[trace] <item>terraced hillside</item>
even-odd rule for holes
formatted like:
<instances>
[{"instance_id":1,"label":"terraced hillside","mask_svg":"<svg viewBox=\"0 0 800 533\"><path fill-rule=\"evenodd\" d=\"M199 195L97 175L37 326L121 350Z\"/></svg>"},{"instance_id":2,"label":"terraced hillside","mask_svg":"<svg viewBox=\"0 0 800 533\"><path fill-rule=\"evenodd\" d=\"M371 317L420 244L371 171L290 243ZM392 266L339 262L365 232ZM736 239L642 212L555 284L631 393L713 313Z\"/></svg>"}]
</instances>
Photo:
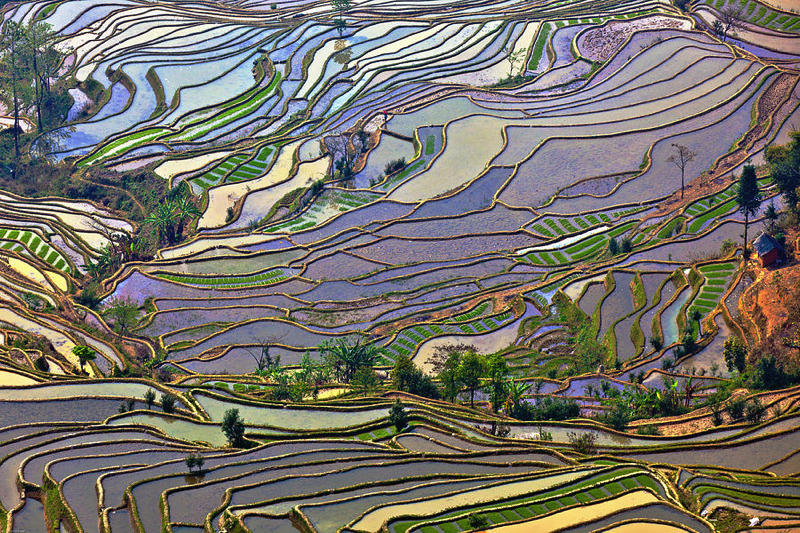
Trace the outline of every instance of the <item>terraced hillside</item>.
<instances>
[{"instance_id":1,"label":"terraced hillside","mask_svg":"<svg viewBox=\"0 0 800 533\"><path fill-rule=\"evenodd\" d=\"M760 351L762 322L738 303L764 272L756 258L743 258L743 236L767 232L784 241L790 269L797 244L797 185L786 187L800 155L800 18L780 1L300 0L213 2L118 0L32 0L3 4L1 59L10 61L15 28L50 28L58 66L26 84L3 66L3 83L31 99L60 86L73 102L60 125L44 132L38 104L18 106L23 154L11 155L15 94L0 88L1 180L44 167L70 176L64 195L0 193L0 524L6 532L386 532L453 533L465 531L768 531L800 527L799 370ZM137 197L147 179L164 180L167 191L155 200ZM762 201L748 210L740 207L750 192ZM783 345L790 352L800 341L789 333Z\"/></svg>"}]
</instances>

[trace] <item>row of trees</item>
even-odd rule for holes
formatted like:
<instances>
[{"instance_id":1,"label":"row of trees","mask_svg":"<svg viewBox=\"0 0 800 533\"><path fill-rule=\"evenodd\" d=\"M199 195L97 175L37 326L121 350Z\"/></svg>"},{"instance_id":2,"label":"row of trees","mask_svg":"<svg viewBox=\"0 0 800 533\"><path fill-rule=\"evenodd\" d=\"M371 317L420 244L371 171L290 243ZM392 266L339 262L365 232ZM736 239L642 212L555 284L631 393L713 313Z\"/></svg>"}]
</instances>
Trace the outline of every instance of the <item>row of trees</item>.
<instances>
[{"instance_id":1,"label":"row of trees","mask_svg":"<svg viewBox=\"0 0 800 533\"><path fill-rule=\"evenodd\" d=\"M4 22L0 36L0 95L9 105L14 121L11 131L13 136L15 160L20 158L20 134L22 130L20 120L25 114L32 110L35 115L37 130L42 132L63 122L69 106L70 98L63 87L55 87L54 82L58 76L58 71L67 51L64 47L58 45L57 36L49 24L41 21L32 21L28 25L9 20Z\"/></svg>"},{"instance_id":2,"label":"row of trees","mask_svg":"<svg viewBox=\"0 0 800 533\"><path fill-rule=\"evenodd\" d=\"M462 395L468 398L469 405L474 407L476 394L483 391L494 412L501 412L522 420L563 420L580 416L580 406L572 400L546 397L538 399L543 382L528 383L516 381L512 376L506 360L501 354L480 355L474 346L465 344L438 346L430 359L431 373L427 374L407 356L398 356L389 376L392 389L428 398L457 402ZM270 341L265 340L249 351L254 360L256 374L271 380L274 384L269 393L272 400L301 402L311 394L314 398L324 385L332 383L347 383L356 394L370 394L384 386L386 377L378 374L373 367L381 362L381 350L365 339L359 338L342 338L322 344L318 347L319 357L305 353L298 369L289 371L280 366L280 356L272 357L269 347ZM532 403L524 400L531 390L537 397Z\"/></svg>"}]
</instances>

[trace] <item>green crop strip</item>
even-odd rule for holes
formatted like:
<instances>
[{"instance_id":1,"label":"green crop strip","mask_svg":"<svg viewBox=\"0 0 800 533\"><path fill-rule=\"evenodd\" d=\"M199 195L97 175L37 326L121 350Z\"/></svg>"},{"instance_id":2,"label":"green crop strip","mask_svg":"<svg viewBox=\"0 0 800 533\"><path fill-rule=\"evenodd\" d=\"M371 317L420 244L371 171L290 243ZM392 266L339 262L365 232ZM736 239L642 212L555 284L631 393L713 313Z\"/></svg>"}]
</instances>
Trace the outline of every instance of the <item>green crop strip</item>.
<instances>
[{"instance_id":1,"label":"green crop strip","mask_svg":"<svg viewBox=\"0 0 800 533\"><path fill-rule=\"evenodd\" d=\"M591 477L553 490L549 490L535 495L491 502L428 517L423 520L418 519L390 521L387 529L393 533L405 533L420 524L440 527L447 524L456 531L467 531L471 529L462 517L466 514L491 509L486 515L494 525L540 515L587 501L606 498L626 491L644 487L649 488L659 493L664 493L657 483L639 469L626 468ZM630 489L619 483L627 480ZM416 528L412 531L426 531Z\"/></svg>"},{"instance_id":2,"label":"green crop strip","mask_svg":"<svg viewBox=\"0 0 800 533\"><path fill-rule=\"evenodd\" d=\"M192 141L218 128L226 125L238 119L246 116L252 113L264 104L276 89L280 83L282 78L281 73L276 71L270 84L259 91L249 99L223 111L218 115L213 116L199 123L187 127L184 131L165 138L165 141L171 141L175 140L186 141Z\"/></svg>"},{"instance_id":3,"label":"green crop strip","mask_svg":"<svg viewBox=\"0 0 800 533\"><path fill-rule=\"evenodd\" d=\"M78 166L82 168L122 154L156 139L172 130L166 128L158 127L148 129L128 135L113 141L78 162Z\"/></svg>"},{"instance_id":4,"label":"green crop strip","mask_svg":"<svg viewBox=\"0 0 800 533\"><path fill-rule=\"evenodd\" d=\"M0 247L20 253L26 253L32 256L38 257L53 267L66 273L71 274L72 270L63 255L41 239L38 235L30 231L10 230L6 228L0 228Z\"/></svg>"},{"instance_id":5,"label":"green crop strip","mask_svg":"<svg viewBox=\"0 0 800 533\"><path fill-rule=\"evenodd\" d=\"M210 277L188 276L177 274L169 274L159 273L156 277L170 281L192 285L196 285L212 287L234 287L256 285L271 285L286 280L289 276L285 275L283 270L279 269L275 269L265 273L244 276L232 277Z\"/></svg>"},{"instance_id":6,"label":"green crop strip","mask_svg":"<svg viewBox=\"0 0 800 533\"><path fill-rule=\"evenodd\" d=\"M531 55L531 58L528 64L528 69L535 70L539 64L548 39L548 36L551 30L551 24L545 22L541 27Z\"/></svg>"}]
</instances>

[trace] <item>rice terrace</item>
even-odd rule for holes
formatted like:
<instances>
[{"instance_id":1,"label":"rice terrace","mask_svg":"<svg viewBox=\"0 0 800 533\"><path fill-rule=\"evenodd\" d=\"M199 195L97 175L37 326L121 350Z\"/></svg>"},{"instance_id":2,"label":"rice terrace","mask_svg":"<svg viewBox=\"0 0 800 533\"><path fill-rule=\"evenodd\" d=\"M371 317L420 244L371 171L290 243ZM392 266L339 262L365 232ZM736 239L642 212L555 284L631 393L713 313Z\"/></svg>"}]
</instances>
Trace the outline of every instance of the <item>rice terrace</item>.
<instances>
[{"instance_id":1,"label":"rice terrace","mask_svg":"<svg viewBox=\"0 0 800 533\"><path fill-rule=\"evenodd\" d=\"M800 531L800 0L0 0L0 533L386 533L535 532L682 533Z\"/></svg>"}]
</instances>

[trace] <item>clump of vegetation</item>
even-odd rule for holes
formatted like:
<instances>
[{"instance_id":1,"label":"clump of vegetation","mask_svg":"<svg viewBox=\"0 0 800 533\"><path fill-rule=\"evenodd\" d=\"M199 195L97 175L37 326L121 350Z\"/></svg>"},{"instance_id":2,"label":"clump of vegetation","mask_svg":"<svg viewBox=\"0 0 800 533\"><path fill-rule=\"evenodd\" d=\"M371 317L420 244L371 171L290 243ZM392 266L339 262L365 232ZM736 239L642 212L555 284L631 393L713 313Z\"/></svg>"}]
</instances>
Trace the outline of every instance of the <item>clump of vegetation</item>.
<instances>
[{"instance_id":1,"label":"clump of vegetation","mask_svg":"<svg viewBox=\"0 0 800 533\"><path fill-rule=\"evenodd\" d=\"M406 167L406 161L404 157L389 161L385 166L384 171L384 175L389 176L397 172L398 172Z\"/></svg>"},{"instance_id":2,"label":"clump of vegetation","mask_svg":"<svg viewBox=\"0 0 800 533\"><path fill-rule=\"evenodd\" d=\"M238 409L233 408L225 411L221 427L222 432L232 447L241 447L244 442L245 427L244 420L240 417Z\"/></svg>"},{"instance_id":3,"label":"clump of vegetation","mask_svg":"<svg viewBox=\"0 0 800 533\"><path fill-rule=\"evenodd\" d=\"M422 370L414 364L408 356L401 355L396 358L394 367L391 374L392 382L392 386L394 389L429 398L436 399L440 397L439 391L430 376L424 374Z\"/></svg>"},{"instance_id":4,"label":"clump of vegetation","mask_svg":"<svg viewBox=\"0 0 800 533\"><path fill-rule=\"evenodd\" d=\"M161 404L163 412L169 414L174 413L177 400L176 395L169 393L163 393L160 399Z\"/></svg>"},{"instance_id":5,"label":"clump of vegetation","mask_svg":"<svg viewBox=\"0 0 800 533\"><path fill-rule=\"evenodd\" d=\"M592 456L597 454L597 445L598 435L593 432L586 432L582 433L568 432L567 435L569 442L569 444L573 451L582 455Z\"/></svg>"},{"instance_id":6,"label":"clump of vegetation","mask_svg":"<svg viewBox=\"0 0 800 533\"><path fill-rule=\"evenodd\" d=\"M205 459L201 455L197 454L190 453L185 459L185 463L190 473L194 473L194 469L197 468L197 473L202 474L203 467L205 463Z\"/></svg>"},{"instance_id":7,"label":"clump of vegetation","mask_svg":"<svg viewBox=\"0 0 800 533\"><path fill-rule=\"evenodd\" d=\"M404 430L408 425L408 415L402 402L398 399L397 399L390 410L388 419L390 424L395 427L395 429L398 433Z\"/></svg>"}]
</instances>

